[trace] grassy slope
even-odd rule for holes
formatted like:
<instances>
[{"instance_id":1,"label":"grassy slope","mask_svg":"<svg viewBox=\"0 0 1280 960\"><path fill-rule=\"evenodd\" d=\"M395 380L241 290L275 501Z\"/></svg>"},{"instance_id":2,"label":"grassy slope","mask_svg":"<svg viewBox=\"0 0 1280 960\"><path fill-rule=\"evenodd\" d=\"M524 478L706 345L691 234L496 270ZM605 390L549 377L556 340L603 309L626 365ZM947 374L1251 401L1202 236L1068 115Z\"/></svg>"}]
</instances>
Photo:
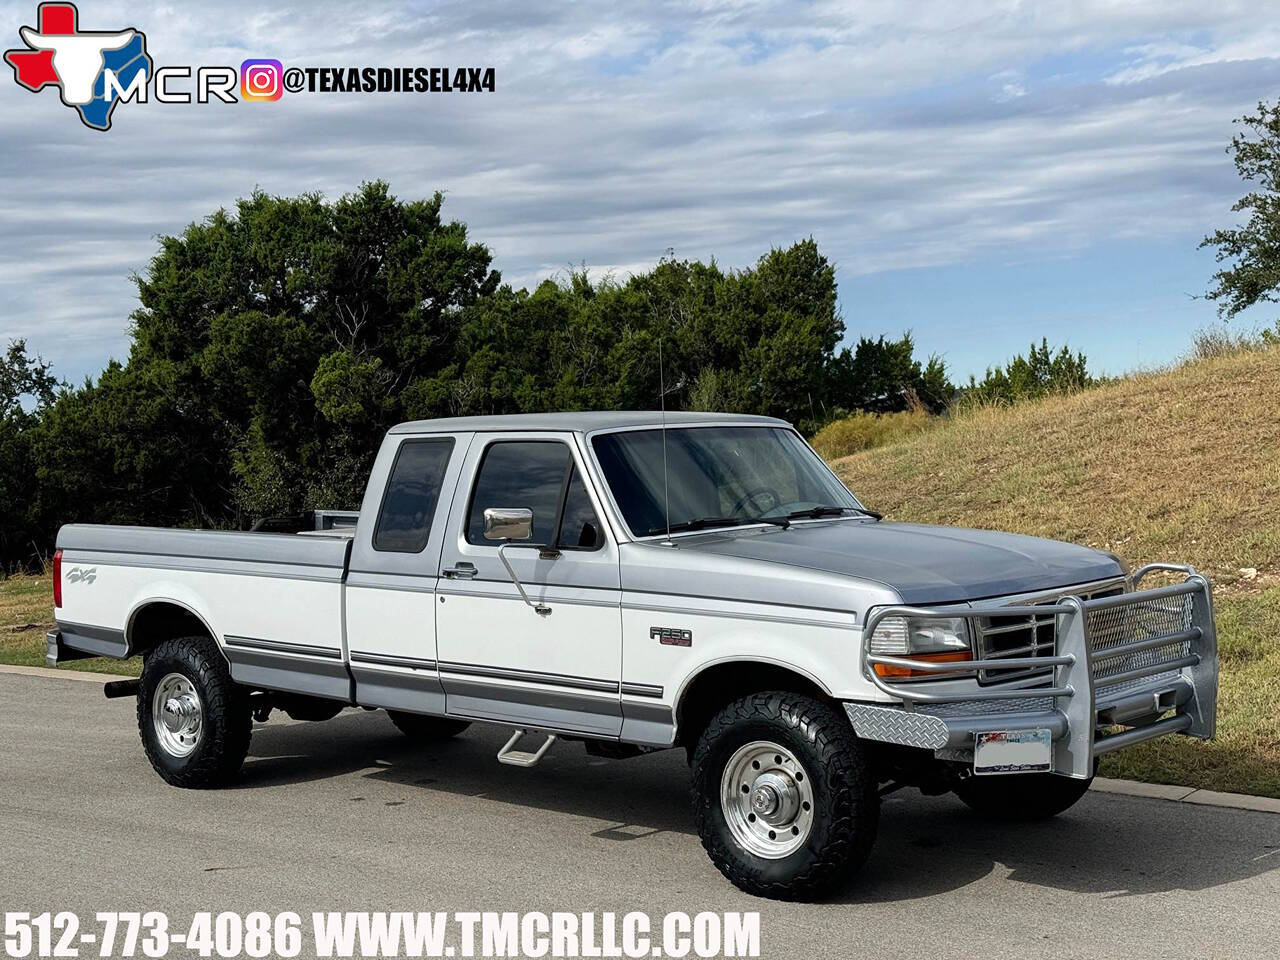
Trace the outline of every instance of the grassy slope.
<instances>
[{"instance_id":1,"label":"grassy slope","mask_svg":"<svg viewBox=\"0 0 1280 960\"><path fill-rule=\"evenodd\" d=\"M1081 394L1008 409L976 411L912 439L838 460L835 468L867 502L896 519L1000 528L1114 549L1135 565L1154 560L1189 561L1215 579L1222 671L1218 741L1208 743L1173 737L1105 758L1105 774L1280 797L1280 350L1198 362L1170 372L1137 377ZM0 584L0 662L41 664L52 605L50 581L46 578L14 578ZM74 662L76 668L135 674L139 663L97 659ZM1255 568L1256 575L1248 580L1240 568Z\"/></svg>"},{"instance_id":2,"label":"grassy slope","mask_svg":"<svg viewBox=\"0 0 1280 960\"><path fill-rule=\"evenodd\" d=\"M833 466L859 496L891 518L1015 531L1103 547L1122 555L1134 565L1157 560L1189 562L1214 579L1222 668L1218 739L1211 743L1172 737L1104 759L1105 774L1280 797L1280 350L1195 362L1168 372L1139 376L1084 393L1011 408L973 411L939 429L894 445L844 457Z\"/></svg>"},{"instance_id":3,"label":"grassy slope","mask_svg":"<svg viewBox=\"0 0 1280 960\"><path fill-rule=\"evenodd\" d=\"M47 575L42 577L14 577L0 582L0 663L40 666L45 666L45 634L53 626L52 613L53 606L51 581ZM136 676L140 670L140 660L118 661L105 658L92 658L73 662L68 668Z\"/></svg>"}]
</instances>

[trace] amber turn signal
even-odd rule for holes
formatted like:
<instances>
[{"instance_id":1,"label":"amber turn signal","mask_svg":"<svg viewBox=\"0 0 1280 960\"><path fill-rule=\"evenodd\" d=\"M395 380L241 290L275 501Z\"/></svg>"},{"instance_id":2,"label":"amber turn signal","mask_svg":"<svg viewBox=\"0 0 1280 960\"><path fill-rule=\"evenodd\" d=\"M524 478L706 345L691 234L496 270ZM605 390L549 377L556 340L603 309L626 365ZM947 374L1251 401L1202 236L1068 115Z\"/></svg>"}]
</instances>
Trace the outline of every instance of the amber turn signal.
<instances>
[{"instance_id":1,"label":"amber turn signal","mask_svg":"<svg viewBox=\"0 0 1280 960\"><path fill-rule=\"evenodd\" d=\"M883 678L924 677L943 678L954 675L948 672L936 672L920 670L895 665L881 664L874 664L875 674ZM910 659L935 663L940 662L965 662L972 658L968 651L955 651L953 652L923 653L910 655Z\"/></svg>"}]
</instances>

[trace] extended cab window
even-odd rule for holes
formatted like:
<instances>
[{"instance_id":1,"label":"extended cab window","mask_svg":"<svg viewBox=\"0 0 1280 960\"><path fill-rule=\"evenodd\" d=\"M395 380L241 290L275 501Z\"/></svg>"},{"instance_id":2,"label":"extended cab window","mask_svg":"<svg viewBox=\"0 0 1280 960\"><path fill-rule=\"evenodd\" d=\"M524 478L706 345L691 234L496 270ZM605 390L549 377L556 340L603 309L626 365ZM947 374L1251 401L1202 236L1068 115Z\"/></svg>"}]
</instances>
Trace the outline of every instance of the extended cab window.
<instances>
[{"instance_id":1,"label":"extended cab window","mask_svg":"<svg viewBox=\"0 0 1280 960\"><path fill-rule=\"evenodd\" d=\"M489 508L530 509L533 515L532 538L525 544L543 546L555 542L563 549L594 549L602 544L600 525L568 447L560 441L496 441L486 451L475 482L468 518L467 541L475 545L494 546L494 542L484 538L484 511Z\"/></svg>"},{"instance_id":2,"label":"extended cab window","mask_svg":"<svg viewBox=\"0 0 1280 960\"><path fill-rule=\"evenodd\" d=\"M454 441L450 438L431 440L409 440L402 443L393 466L373 537L373 548L380 551L417 553L425 547L446 469L452 452Z\"/></svg>"}]
</instances>

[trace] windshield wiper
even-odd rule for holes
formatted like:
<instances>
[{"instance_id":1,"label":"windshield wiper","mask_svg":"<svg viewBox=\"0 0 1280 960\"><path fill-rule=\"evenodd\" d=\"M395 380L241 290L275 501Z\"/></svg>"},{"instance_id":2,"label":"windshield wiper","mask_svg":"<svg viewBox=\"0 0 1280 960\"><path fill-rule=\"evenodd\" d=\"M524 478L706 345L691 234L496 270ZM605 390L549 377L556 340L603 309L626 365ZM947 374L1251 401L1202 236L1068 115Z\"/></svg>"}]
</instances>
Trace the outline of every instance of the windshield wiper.
<instances>
[{"instance_id":1,"label":"windshield wiper","mask_svg":"<svg viewBox=\"0 0 1280 960\"><path fill-rule=\"evenodd\" d=\"M869 517L878 521L883 519L882 514L865 508L849 506L818 506L807 510L795 511L788 514L788 519L817 519L830 516L838 516L847 511L852 511Z\"/></svg>"},{"instance_id":2,"label":"windshield wiper","mask_svg":"<svg viewBox=\"0 0 1280 960\"><path fill-rule=\"evenodd\" d=\"M661 527L651 529L643 535L650 536L668 532L683 532L700 530L712 527L728 527L759 523L774 525L784 529L790 526L790 519L781 517L761 517L755 518L733 517L702 517L670 524L669 528Z\"/></svg>"}]
</instances>

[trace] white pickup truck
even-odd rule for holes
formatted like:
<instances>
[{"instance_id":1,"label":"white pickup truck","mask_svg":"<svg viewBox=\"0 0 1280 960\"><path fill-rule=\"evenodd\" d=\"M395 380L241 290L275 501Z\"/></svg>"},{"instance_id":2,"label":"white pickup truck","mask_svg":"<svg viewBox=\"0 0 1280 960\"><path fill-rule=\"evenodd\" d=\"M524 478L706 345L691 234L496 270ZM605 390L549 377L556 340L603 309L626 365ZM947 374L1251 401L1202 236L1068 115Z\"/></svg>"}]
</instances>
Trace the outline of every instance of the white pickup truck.
<instances>
[{"instance_id":1,"label":"white pickup truck","mask_svg":"<svg viewBox=\"0 0 1280 960\"><path fill-rule=\"evenodd\" d=\"M51 664L88 655L144 658L141 679L108 685L108 695L137 695L137 719L146 754L161 777L179 787L214 787L234 779L248 750L252 724L278 707L298 719L325 720L346 707L384 708L403 732L419 741L453 736L477 720L515 729L497 760L529 767L557 740L582 740L593 754L620 758L659 748L684 747L692 765L694 819L716 867L745 891L782 898L813 897L840 881L865 860L876 833L880 795L901 785L955 794L979 811L1016 820L1052 816L1082 797L1101 754L1169 733L1211 738L1215 727L1217 664L1210 584L1191 568L1157 565L1132 572L1114 555L1074 545L1001 533L885 522L861 505L794 429L777 419L714 414L578 413L437 420L402 424L389 431L373 468L358 520L348 527L300 533L228 532L69 525L59 531L54 578L57 629L47 639ZM1175 582L1142 591L1139 582L1154 568ZM537 749L519 750L521 736L541 736Z\"/></svg>"}]
</instances>

